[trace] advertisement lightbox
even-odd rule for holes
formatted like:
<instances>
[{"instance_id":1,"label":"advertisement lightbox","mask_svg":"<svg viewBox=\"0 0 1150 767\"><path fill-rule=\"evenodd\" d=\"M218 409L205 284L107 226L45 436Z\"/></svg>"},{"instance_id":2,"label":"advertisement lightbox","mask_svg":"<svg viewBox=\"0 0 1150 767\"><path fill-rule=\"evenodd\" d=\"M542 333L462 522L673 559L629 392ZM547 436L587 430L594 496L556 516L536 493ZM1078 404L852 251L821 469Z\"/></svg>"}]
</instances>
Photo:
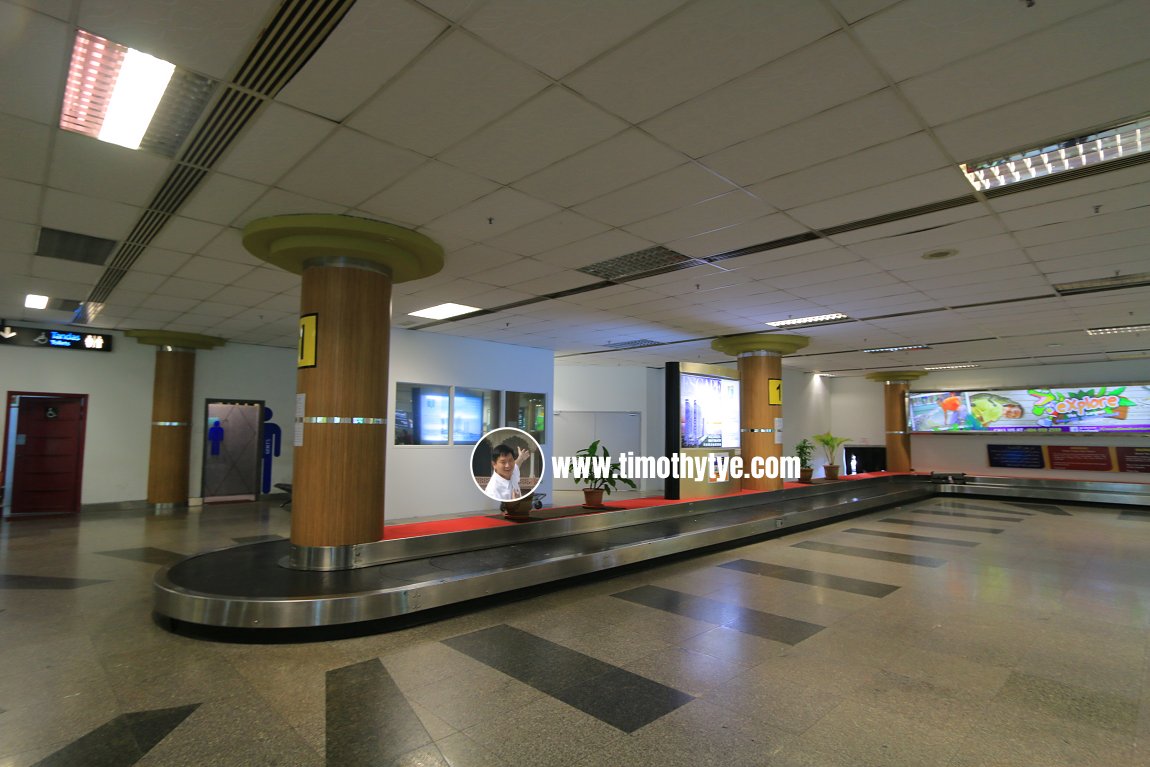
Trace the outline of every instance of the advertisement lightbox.
<instances>
[{"instance_id":1,"label":"advertisement lightbox","mask_svg":"<svg viewBox=\"0 0 1150 767\"><path fill-rule=\"evenodd\" d=\"M1090 386L910 392L908 396L908 431L924 433L1150 433L1150 384L1107 384Z\"/></svg>"},{"instance_id":2,"label":"advertisement lightbox","mask_svg":"<svg viewBox=\"0 0 1150 767\"><path fill-rule=\"evenodd\" d=\"M739 447L740 419L739 381L734 379L688 373L680 373L679 397L680 401L680 447Z\"/></svg>"}]
</instances>

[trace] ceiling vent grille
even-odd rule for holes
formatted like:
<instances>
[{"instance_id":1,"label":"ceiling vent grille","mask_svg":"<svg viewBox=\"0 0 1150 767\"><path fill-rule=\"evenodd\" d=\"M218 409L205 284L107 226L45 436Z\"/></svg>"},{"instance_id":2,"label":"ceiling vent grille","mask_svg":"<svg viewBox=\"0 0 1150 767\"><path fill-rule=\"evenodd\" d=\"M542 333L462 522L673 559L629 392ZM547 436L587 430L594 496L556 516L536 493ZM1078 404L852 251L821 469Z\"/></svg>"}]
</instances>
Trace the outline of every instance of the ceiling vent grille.
<instances>
[{"instance_id":1,"label":"ceiling vent grille","mask_svg":"<svg viewBox=\"0 0 1150 767\"><path fill-rule=\"evenodd\" d=\"M1056 284L1053 287L1060 296L1079 295L1120 289L1150 286L1150 272L1129 275L1117 276Z\"/></svg>"},{"instance_id":2,"label":"ceiling vent grille","mask_svg":"<svg viewBox=\"0 0 1150 767\"><path fill-rule=\"evenodd\" d=\"M140 149L151 151L174 158L214 93L217 82L213 80L177 67L140 144Z\"/></svg>"},{"instance_id":3,"label":"ceiling vent grille","mask_svg":"<svg viewBox=\"0 0 1150 767\"><path fill-rule=\"evenodd\" d=\"M42 256L95 265L103 266L117 243L112 240L43 227L40 231L36 254Z\"/></svg>"},{"instance_id":4,"label":"ceiling vent grille","mask_svg":"<svg viewBox=\"0 0 1150 767\"><path fill-rule=\"evenodd\" d=\"M649 339L635 339L635 340L615 342L606 343L605 346L614 349L630 349L654 346L659 345L659 342Z\"/></svg>"},{"instance_id":5,"label":"ceiling vent grille","mask_svg":"<svg viewBox=\"0 0 1150 767\"><path fill-rule=\"evenodd\" d=\"M238 86L266 96L273 96L289 82L335 28L354 4L354 0L310 0L306 2L285 2L265 30L252 53L241 67L233 81Z\"/></svg>"},{"instance_id":6,"label":"ceiling vent grille","mask_svg":"<svg viewBox=\"0 0 1150 767\"><path fill-rule=\"evenodd\" d=\"M974 194L970 194L896 212L848 223L820 230L824 235L828 236L871 227L963 206L980 202Z\"/></svg>"},{"instance_id":7,"label":"ceiling vent grille","mask_svg":"<svg viewBox=\"0 0 1150 767\"><path fill-rule=\"evenodd\" d=\"M654 272L669 271L698 265L702 262L661 246L650 248L606 260L577 269L577 271L606 280L618 280L643 276Z\"/></svg>"}]
</instances>

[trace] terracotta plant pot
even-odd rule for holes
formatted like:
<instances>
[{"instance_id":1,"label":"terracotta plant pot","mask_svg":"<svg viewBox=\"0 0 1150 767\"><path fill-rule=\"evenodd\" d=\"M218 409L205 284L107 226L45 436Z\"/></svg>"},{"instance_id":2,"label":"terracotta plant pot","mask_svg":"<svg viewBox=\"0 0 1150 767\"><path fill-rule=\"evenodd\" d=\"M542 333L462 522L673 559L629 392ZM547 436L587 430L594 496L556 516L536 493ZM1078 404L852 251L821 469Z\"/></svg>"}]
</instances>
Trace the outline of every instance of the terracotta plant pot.
<instances>
[{"instance_id":1,"label":"terracotta plant pot","mask_svg":"<svg viewBox=\"0 0 1150 767\"><path fill-rule=\"evenodd\" d=\"M828 464L824 466L824 475L827 480L839 480L839 471L840 467L837 465Z\"/></svg>"},{"instance_id":2,"label":"terracotta plant pot","mask_svg":"<svg viewBox=\"0 0 1150 767\"><path fill-rule=\"evenodd\" d=\"M813 468L800 468L800 473L798 481L801 483L811 483L813 475Z\"/></svg>"},{"instance_id":3,"label":"terracotta plant pot","mask_svg":"<svg viewBox=\"0 0 1150 767\"><path fill-rule=\"evenodd\" d=\"M603 499L604 491L600 488L597 489L583 488L584 500L583 508L596 509L603 508Z\"/></svg>"}]
</instances>

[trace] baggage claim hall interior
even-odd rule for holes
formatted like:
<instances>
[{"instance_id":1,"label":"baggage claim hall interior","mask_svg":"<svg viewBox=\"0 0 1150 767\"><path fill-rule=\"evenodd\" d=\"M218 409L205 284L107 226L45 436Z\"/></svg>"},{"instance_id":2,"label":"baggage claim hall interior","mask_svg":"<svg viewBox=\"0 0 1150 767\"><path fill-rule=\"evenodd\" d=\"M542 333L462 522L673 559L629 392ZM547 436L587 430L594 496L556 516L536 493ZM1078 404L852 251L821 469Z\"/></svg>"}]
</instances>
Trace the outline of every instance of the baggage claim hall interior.
<instances>
[{"instance_id":1,"label":"baggage claim hall interior","mask_svg":"<svg viewBox=\"0 0 1150 767\"><path fill-rule=\"evenodd\" d=\"M0 767L450 766L1111 767L1150 761L1150 332L1150 6L1142 0L600 0L0 0L0 387L5 392L0 469ZM551 463L593 448L634 456L807 458L814 477L636 479L595 500ZM516 457L496 476L500 444Z\"/></svg>"}]
</instances>

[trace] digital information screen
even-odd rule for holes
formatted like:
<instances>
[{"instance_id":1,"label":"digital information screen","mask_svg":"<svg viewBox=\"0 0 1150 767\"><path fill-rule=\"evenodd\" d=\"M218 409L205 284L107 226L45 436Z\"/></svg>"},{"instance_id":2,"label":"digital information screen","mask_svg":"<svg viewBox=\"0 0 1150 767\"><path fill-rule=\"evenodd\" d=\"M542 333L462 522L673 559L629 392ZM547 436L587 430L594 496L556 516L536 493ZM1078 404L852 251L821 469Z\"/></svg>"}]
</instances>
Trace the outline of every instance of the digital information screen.
<instances>
[{"instance_id":1,"label":"digital information screen","mask_svg":"<svg viewBox=\"0 0 1150 767\"><path fill-rule=\"evenodd\" d=\"M1085 387L1079 387L911 392L908 396L908 430L912 432L931 433L1150 433L1150 384L1108 384Z\"/></svg>"}]
</instances>

